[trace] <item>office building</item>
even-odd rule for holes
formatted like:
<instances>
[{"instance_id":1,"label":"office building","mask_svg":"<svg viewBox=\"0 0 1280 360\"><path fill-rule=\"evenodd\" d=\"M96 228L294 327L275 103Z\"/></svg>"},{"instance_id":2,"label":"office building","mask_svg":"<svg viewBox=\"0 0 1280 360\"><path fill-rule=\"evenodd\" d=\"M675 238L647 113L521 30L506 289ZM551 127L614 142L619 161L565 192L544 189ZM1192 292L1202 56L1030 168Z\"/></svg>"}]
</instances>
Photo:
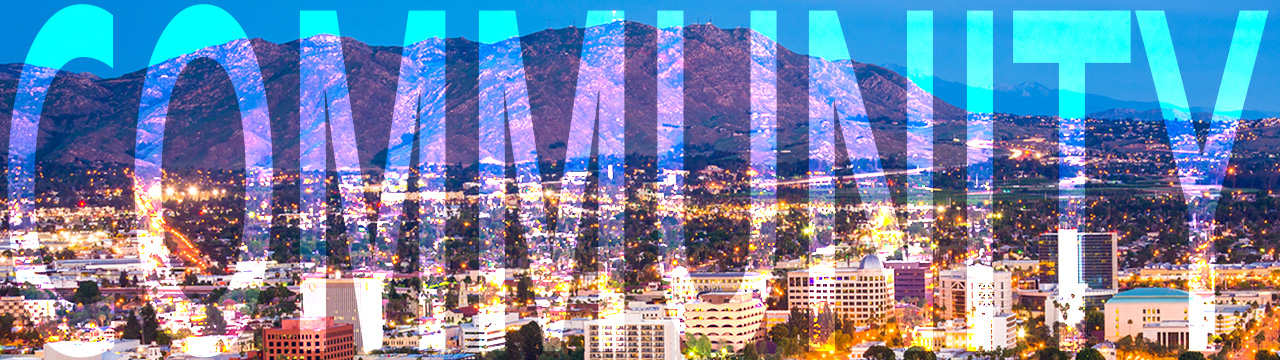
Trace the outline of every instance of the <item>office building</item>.
<instances>
[{"instance_id":1,"label":"office building","mask_svg":"<svg viewBox=\"0 0 1280 360\"><path fill-rule=\"evenodd\" d=\"M1012 313L1014 301L1013 294L1012 273L1005 271L994 271L991 267L983 265L972 265L954 269L944 270L939 273L939 285L938 298L935 305L942 309L943 320L966 319L975 300L971 297L971 293L978 290L980 285L985 287L988 283L984 275L990 274L991 297L990 302L994 307L994 313Z\"/></svg>"},{"instance_id":2,"label":"office building","mask_svg":"<svg viewBox=\"0 0 1280 360\"><path fill-rule=\"evenodd\" d=\"M893 270L885 268L878 257L873 254L863 258L858 267L851 268L818 267L788 272L788 303L792 309L816 308L825 303L836 315L852 320L855 326L864 326L883 322L893 317L895 283Z\"/></svg>"},{"instance_id":3,"label":"office building","mask_svg":"<svg viewBox=\"0 0 1280 360\"><path fill-rule=\"evenodd\" d=\"M602 319L588 321L584 325L584 335L585 359L596 360L629 359L662 360L683 360L683 355L679 352L681 343L672 320L643 319L639 314L624 314L615 315Z\"/></svg>"},{"instance_id":4,"label":"office building","mask_svg":"<svg viewBox=\"0 0 1280 360\"><path fill-rule=\"evenodd\" d=\"M953 333L964 333L957 339L947 342L974 351L992 350L998 348L1011 348L1016 345L1016 317L1012 314L1014 288L1012 282L1012 273L1005 271L995 271L992 267L981 264L971 264L963 267L941 271L939 281L940 289L936 305L942 308L942 315L945 320L951 320L952 327L947 330Z\"/></svg>"},{"instance_id":5,"label":"office building","mask_svg":"<svg viewBox=\"0 0 1280 360\"><path fill-rule=\"evenodd\" d=\"M383 277L367 277L363 278L305 278L301 286L303 301L303 317L309 318L332 317L337 324L349 324L354 326L355 345L358 353L364 354L369 351L382 348L383 309L382 305Z\"/></svg>"},{"instance_id":6,"label":"office building","mask_svg":"<svg viewBox=\"0 0 1280 360\"><path fill-rule=\"evenodd\" d=\"M766 307L762 301L747 293L709 292L699 296L697 302L685 304L685 337L700 336L707 336L715 349L728 348L735 352L764 338L765 311Z\"/></svg>"},{"instance_id":7,"label":"office building","mask_svg":"<svg viewBox=\"0 0 1280 360\"><path fill-rule=\"evenodd\" d=\"M283 319L280 328L263 329L263 360L352 360L356 354L354 326L350 324L337 324L333 317Z\"/></svg>"},{"instance_id":8,"label":"office building","mask_svg":"<svg viewBox=\"0 0 1280 360\"><path fill-rule=\"evenodd\" d=\"M1118 290L1117 234L1113 232L1101 233L1090 233L1076 232L1076 241L1065 244L1060 244L1059 233L1046 233L1039 236L1038 243L1042 283L1059 283L1059 265L1063 263L1059 258L1061 245L1076 244L1075 252L1079 257L1077 261L1065 263L1079 265L1078 273L1074 274L1080 282L1095 290Z\"/></svg>"},{"instance_id":9,"label":"office building","mask_svg":"<svg viewBox=\"0 0 1280 360\"><path fill-rule=\"evenodd\" d=\"M932 278L929 273L931 263L927 261L919 261L903 260L895 261L891 260L883 262L885 266L893 270L895 286L894 296L896 301L907 302L923 306L933 301L933 291L930 285Z\"/></svg>"}]
</instances>

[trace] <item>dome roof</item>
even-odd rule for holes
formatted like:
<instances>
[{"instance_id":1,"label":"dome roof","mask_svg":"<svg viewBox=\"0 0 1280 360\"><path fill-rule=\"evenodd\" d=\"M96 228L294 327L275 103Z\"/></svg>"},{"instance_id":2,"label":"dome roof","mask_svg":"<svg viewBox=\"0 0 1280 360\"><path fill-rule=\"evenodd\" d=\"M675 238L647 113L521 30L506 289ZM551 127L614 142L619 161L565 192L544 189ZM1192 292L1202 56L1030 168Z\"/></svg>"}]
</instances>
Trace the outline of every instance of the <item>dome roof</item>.
<instances>
[{"instance_id":1,"label":"dome roof","mask_svg":"<svg viewBox=\"0 0 1280 360\"><path fill-rule=\"evenodd\" d=\"M873 254L869 254L862 259L860 265L860 269L883 269L884 267L880 259L877 255Z\"/></svg>"}]
</instances>

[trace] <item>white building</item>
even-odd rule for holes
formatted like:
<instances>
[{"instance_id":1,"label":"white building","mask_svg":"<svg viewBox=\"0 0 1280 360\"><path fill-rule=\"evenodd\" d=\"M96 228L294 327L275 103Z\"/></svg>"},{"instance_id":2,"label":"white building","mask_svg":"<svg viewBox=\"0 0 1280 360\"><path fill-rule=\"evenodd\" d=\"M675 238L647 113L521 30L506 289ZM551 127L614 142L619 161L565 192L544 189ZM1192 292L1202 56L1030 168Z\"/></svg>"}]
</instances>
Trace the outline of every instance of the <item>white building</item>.
<instances>
[{"instance_id":1,"label":"white building","mask_svg":"<svg viewBox=\"0 0 1280 360\"><path fill-rule=\"evenodd\" d=\"M674 322L670 320L647 320L636 314L619 314L602 319L589 321L584 325L585 331L584 335L585 359L594 360L629 359L662 360L683 360L680 350L680 340L676 332Z\"/></svg>"},{"instance_id":2,"label":"white building","mask_svg":"<svg viewBox=\"0 0 1280 360\"><path fill-rule=\"evenodd\" d=\"M443 352L447 351L448 338L444 328L436 327L438 328L419 331L402 331L384 335L384 348L410 348L422 350L433 350L439 352Z\"/></svg>"},{"instance_id":3,"label":"white building","mask_svg":"<svg viewBox=\"0 0 1280 360\"><path fill-rule=\"evenodd\" d=\"M365 278L342 278L338 279L318 278L305 278L300 286L303 298L303 317L333 317L336 324L352 324L354 328L355 345L360 353L382 348L383 309L382 305L383 277L367 277Z\"/></svg>"},{"instance_id":4,"label":"white building","mask_svg":"<svg viewBox=\"0 0 1280 360\"><path fill-rule=\"evenodd\" d=\"M117 359L136 356L143 358L151 359L151 353L140 348L138 340L126 340L122 341L107 340L94 342L72 341L47 342L43 348L44 360L90 360Z\"/></svg>"},{"instance_id":5,"label":"white building","mask_svg":"<svg viewBox=\"0 0 1280 360\"><path fill-rule=\"evenodd\" d=\"M1159 342L1165 345L1179 345L1185 347L1189 344L1191 327L1188 311L1191 303L1191 294L1181 290L1165 288L1140 288L1119 293L1106 302L1104 307L1106 340L1114 342L1126 336L1135 336L1142 334L1146 339ZM1226 334L1237 329L1250 319L1258 316L1259 310L1247 305L1218 304L1214 308L1211 321L1214 334Z\"/></svg>"},{"instance_id":6,"label":"white building","mask_svg":"<svg viewBox=\"0 0 1280 360\"><path fill-rule=\"evenodd\" d=\"M816 267L788 272L788 303L793 308L815 308L825 303L836 315L851 319L855 326L866 326L876 322L883 322L894 316L894 273L892 269L885 268L878 257L873 254L864 257L857 268Z\"/></svg>"},{"instance_id":7,"label":"white building","mask_svg":"<svg viewBox=\"0 0 1280 360\"><path fill-rule=\"evenodd\" d=\"M103 354L112 348L114 344L112 341L86 342L76 341L60 341L58 342L49 342L44 345L44 359L49 360L98 360L104 358Z\"/></svg>"},{"instance_id":8,"label":"white building","mask_svg":"<svg viewBox=\"0 0 1280 360\"><path fill-rule=\"evenodd\" d=\"M489 307L472 317L472 321L461 325L462 345L462 351L470 353L484 353L505 348L505 337L507 329L506 322L505 306Z\"/></svg>"},{"instance_id":9,"label":"white building","mask_svg":"<svg viewBox=\"0 0 1280 360\"><path fill-rule=\"evenodd\" d=\"M230 353L239 353L242 349L244 344L240 343L239 336L219 335L214 336L193 336L175 340L171 348L172 353L179 353L197 357L212 357L219 354Z\"/></svg>"},{"instance_id":10,"label":"white building","mask_svg":"<svg viewBox=\"0 0 1280 360\"><path fill-rule=\"evenodd\" d=\"M664 274L664 279L668 284L666 289L667 297L675 302L679 303L695 301L698 292L694 287L688 271L684 266L678 266Z\"/></svg>"},{"instance_id":11,"label":"white building","mask_svg":"<svg viewBox=\"0 0 1280 360\"><path fill-rule=\"evenodd\" d=\"M685 304L685 337L700 336L707 336L715 348L729 348L735 352L764 338L765 311L766 307L762 301L747 293L711 292L699 295L699 302Z\"/></svg>"},{"instance_id":12,"label":"white building","mask_svg":"<svg viewBox=\"0 0 1280 360\"><path fill-rule=\"evenodd\" d=\"M56 315L56 307L58 300L48 299L27 299L23 301L23 306L28 315L35 321L52 318Z\"/></svg>"},{"instance_id":13,"label":"white building","mask_svg":"<svg viewBox=\"0 0 1280 360\"><path fill-rule=\"evenodd\" d=\"M1013 295L1015 290L1012 281L1012 274L1007 271L994 271L991 267L984 265L973 265L954 269L939 271L939 289L936 305L942 307L942 316L944 320L961 319L967 319L973 304L971 295L977 287L991 284L991 291L982 293L992 295L990 301L994 308L994 313L1011 313L1014 302Z\"/></svg>"}]
</instances>

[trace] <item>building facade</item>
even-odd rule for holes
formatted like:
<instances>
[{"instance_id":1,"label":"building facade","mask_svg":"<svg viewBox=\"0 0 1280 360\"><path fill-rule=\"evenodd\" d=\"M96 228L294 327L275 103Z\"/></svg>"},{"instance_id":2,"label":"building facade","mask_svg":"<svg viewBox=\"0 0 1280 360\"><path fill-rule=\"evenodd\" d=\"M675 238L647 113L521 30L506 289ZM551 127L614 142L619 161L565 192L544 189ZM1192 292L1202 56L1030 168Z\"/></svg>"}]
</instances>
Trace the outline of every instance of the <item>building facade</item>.
<instances>
[{"instance_id":1,"label":"building facade","mask_svg":"<svg viewBox=\"0 0 1280 360\"><path fill-rule=\"evenodd\" d=\"M639 360L682 360L683 356L680 352L680 340L676 331L674 322L670 320L662 320L644 319L636 314L618 314L602 319L589 321L584 324L584 358L590 360L634 359Z\"/></svg>"},{"instance_id":2,"label":"building facade","mask_svg":"<svg viewBox=\"0 0 1280 360\"><path fill-rule=\"evenodd\" d=\"M707 336L715 348L728 348L737 351L764 338L765 312L766 308L763 302L747 293L708 292L699 296L699 302L685 304L685 337L700 336Z\"/></svg>"},{"instance_id":3,"label":"building facade","mask_svg":"<svg viewBox=\"0 0 1280 360\"><path fill-rule=\"evenodd\" d=\"M1077 253L1079 257L1078 262L1067 262L1079 264L1078 280L1094 290L1118 290L1118 271L1117 248L1118 236L1115 232L1099 233L1090 233L1078 232L1077 237ZM1059 278L1059 233L1046 233L1039 236L1038 243L1042 283L1059 283Z\"/></svg>"},{"instance_id":4,"label":"building facade","mask_svg":"<svg viewBox=\"0 0 1280 360\"><path fill-rule=\"evenodd\" d=\"M0 298L0 314L10 315L17 319L25 322L30 318L27 309L24 305L24 297L20 296L5 296Z\"/></svg>"},{"instance_id":5,"label":"building facade","mask_svg":"<svg viewBox=\"0 0 1280 360\"><path fill-rule=\"evenodd\" d=\"M335 323L354 325L355 342L357 350L363 354L369 351L382 348L382 327L384 322L382 303L383 279L379 277L367 277L365 278L305 278L301 285L303 301L303 317L313 318L332 317Z\"/></svg>"},{"instance_id":6,"label":"building facade","mask_svg":"<svg viewBox=\"0 0 1280 360\"><path fill-rule=\"evenodd\" d=\"M472 321L461 325L460 330L462 339L462 351L469 353L484 353L505 348L505 335L507 331L507 325L504 306L487 307L472 317Z\"/></svg>"},{"instance_id":7,"label":"building facade","mask_svg":"<svg viewBox=\"0 0 1280 360\"><path fill-rule=\"evenodd\" d=\"M1118 293L1104 304L1105 322L1105 336L1108 341L1116 341L1126 336L1136 336L1143 333L1143 328L1149 325L1156 325L1166 322L1187 322L1188 293L1182 290L1159 288L1141 288Z\"/></svg>"},{"instance_id":8,"label":"building facade","mask_svg":"<svg viewBox=\"0 0 1280 360\"><path fill-rule=\"evenodd\" d=\"M759 273L749 272L698 272L689 274L689 278L693 288L697 293L712 292L752 292L765 293L767 286L767 278L763 275Z\"/></svg>"},{"instance_id":9,"label":"building facade","mask_svg":"<svg viewBox=\"0 0 1280 360\"><path fill-rule=\"evenodd\" d=\"M1140 288L1119 293L1105 303L1105 335L1107 340L1113 342L1128 336L1136 336L1140 334L1150 340L1165 341L1161 344L1186 346L1190 323L1188 313L1192 294L1181 290L1165 288ZM1212 317L1214 334L1226 334L1241 328L1244 323L1259 316L1260 308L1252 305L1238 304L1215 304Z\"/></svg>"},{"instance_id":10,"label":"building facade","mask_svg":"<svg viewBox=\"0 0 1280 360\"><path fill-rule=\"evenodd\" d=\"M333 317L283 319L280 328L263 329L263 360L349 360L355 357L357 350L355 344L354 326L350 324L337 324Z\"/></svg>"},{"instance_id":11,"label":"building facade","mask_svg":"<svg viewBox=\"0 0 1280 360\"><path fill-rule=\"evenodd\" d=\"M893 269L894 273L895 290L894 294L895 300L903 302L911 302L920 305L931 303L933 299L933 293L931 283L930 269L931 263L926 261L887 261L883 264L887 267Z\"/></svg>"},{"instance_id":12,"label":"building facade","mask_svg":"<svg viewBox=\"0 0 1280 360\"><path fill-rule=\"evenodd\" d=\"M813 309L825 303L836 315L852 321L855 326L865 326L875 323L883 323L894 316L894 297L895 283L893 269L886 269L875 254L864 257L857 268L813 268L788 272L788 304L793 309Z\"/></svg>"},{"instance_id":13,"label":"building facade","mask_svg":"<svg viewBox=\"0 0 1280 360\"><path fill-rule=\"evenodd\" d=\"M939 271L939 290L936 305L942 308L942 316L944 320L966 319L971 310L973 302L969 295L972 291L977 289L979 283L986 284L985 280L980 282L977 272L990 273L991 278L992 294L991 302L994 307L994 313L1012 313L1014 301L1013 296L1014 290L1011 273L1006 271L992 271L990 267L979 265ZM987 269L980 271L979 267Z\"/></svg>"}]
</instances>

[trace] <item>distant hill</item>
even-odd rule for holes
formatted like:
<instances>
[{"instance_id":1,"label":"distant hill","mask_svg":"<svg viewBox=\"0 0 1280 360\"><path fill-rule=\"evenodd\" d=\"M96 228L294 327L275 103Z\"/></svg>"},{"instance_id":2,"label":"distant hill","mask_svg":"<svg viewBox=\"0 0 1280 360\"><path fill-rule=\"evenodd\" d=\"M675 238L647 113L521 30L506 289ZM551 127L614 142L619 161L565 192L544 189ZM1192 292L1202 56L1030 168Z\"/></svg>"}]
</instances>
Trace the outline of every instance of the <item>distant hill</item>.
<instances>
[{"instance_id":1,"label":"distant hill","mask_svg":"<svg viewBox=\"0 0 1280 360\"><path fill-rule=\"evenodd\" d=\"M1002 113L1021 115L1053 116L1057 114L1058 94L1057 89L1052 89L1038 82L1030 81L1017 84L997 84L994 89L995 110ZM1160 113L1155 110L1159 107L1157 101L1144 101L1122 100L1095 94L1086 94L1086 113L1095 118L1119 119L1128 118L1152 120L1162 119ZM958 99L946 99L950 101L962 100L966 84L938 78L935 81L935 93L956 95ZM1246 119L1255 119L1273 117L1280 117L1280 112L1245 110L1241 116ZM899 73L905 73L905 66L884 63L883 67ZM1212 112L1212 108L1194 107L1192 112L1208 114Z\"/></svg>"}]
</instances>

